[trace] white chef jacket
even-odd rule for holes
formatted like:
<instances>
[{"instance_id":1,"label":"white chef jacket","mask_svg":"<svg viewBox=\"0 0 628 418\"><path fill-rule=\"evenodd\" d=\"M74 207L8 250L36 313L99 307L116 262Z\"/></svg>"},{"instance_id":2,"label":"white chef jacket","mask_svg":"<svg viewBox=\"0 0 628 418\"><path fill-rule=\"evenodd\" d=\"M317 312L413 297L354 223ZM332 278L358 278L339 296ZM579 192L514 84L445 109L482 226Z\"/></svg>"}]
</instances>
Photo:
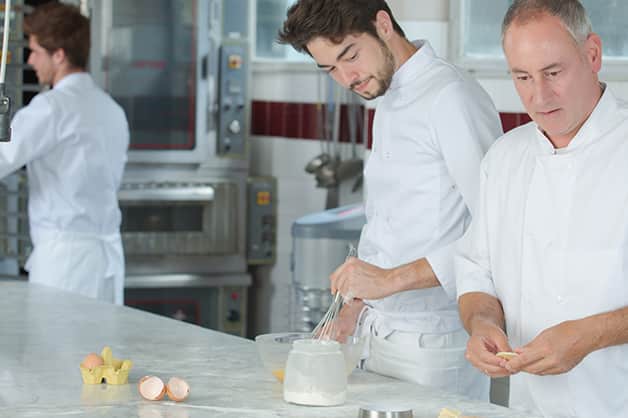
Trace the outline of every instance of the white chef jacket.
<instances>
[{"instance_id":1,"label":"white chef jacket","mask_svg":"<svg viewBox=\"0 0 628 418\"><path fill-rule=\"evenodd\" d=\"M373 333L383 338L395 331L423 333L453 333L462 328L457 309L453 259L453 247L467 227L479 187L479 164L490 144L502 134L501 123L492 101L480 85L461 70L437 57L427 41L416 41L419 48L395 73L388 91L378 101L373 126L373 147L365 167L365 210L367 222L362 231L358 251L359 258L382 268L396 267L426 257L442 287L405 291L377 300L365 301L369 308L362 328L366 334Z\"/></svg>"},{"instance_id":2,"label":"white chef jacket","mask_svg":"<svg viewBox=\"0 0 628 418\"><path fill-rule=\"evenodd\" d=\"M30 281L53 286L121 304L123 299L124 263L119 229L121 218L117 196L125 163L129 139L128 125L122 108L108 95L97 86L89 74L81 72L67 75L50 90L39 94L33 98L29 105L19 110L13 119L11 142L0 144L0 178L7 175L26 164L29 182L28 210L33 251L26 265Z\"/></svg>"},{"instance_id":3,"label":"white chef jacket","mask_svg":"<svg viewBox=\"0 0 628 418\"><path fill-rule=\"evenodd\" d=\"M594 111L566 148L556 150L535 124L530 123L509 132L492 147L482 164L480 207L456 263L459 296L469 292L483 292L499 298L503 306L509 340L515 348L529 342L542 331L558 323L618 309L628 305L628 158L628 104L618 101L607 87ZM628 378L628 344L595 351L568 373L554 376L539 376L521 373L511 377L510 406L523 409L535 407L546 417L574 417L619 418L628 415L628 391L624 388Z\"/></svg>"}]
</instances>

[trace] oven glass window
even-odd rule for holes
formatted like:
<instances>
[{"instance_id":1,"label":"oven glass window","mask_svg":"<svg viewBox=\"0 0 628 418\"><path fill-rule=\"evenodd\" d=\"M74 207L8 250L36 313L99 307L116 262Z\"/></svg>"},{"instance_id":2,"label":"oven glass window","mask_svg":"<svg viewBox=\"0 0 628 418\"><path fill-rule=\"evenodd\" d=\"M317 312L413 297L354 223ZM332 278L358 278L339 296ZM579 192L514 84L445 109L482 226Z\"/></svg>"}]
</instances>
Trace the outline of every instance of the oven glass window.
<instances>
[{"instance_id":1,"label":"oven glass window","mask_svg":"<svg viewBox=\"0 0 628 418\"><path fill-rule=\"evenodd\" d=\"M106 46L107 54L105 61L106 89L124 109L129 122L130 132L130 148L138 150L187 150L195 148L196 56L195 26L197 0L111 0L111 29L107 34Z\"/></svg>"},{"instance_id":2,"label":"oven glass window","mask_svg":"<svg viewBox=\"0 0 628 418\"><path fill-rule=\"evenodd\" d=\"M178 205L168 206L162 205L158 206L154 205L139 205L135 206L122 206L122 223L121 230L124 232L203 232L203 206L183 205Z\"/></svg>"}]
</instances>

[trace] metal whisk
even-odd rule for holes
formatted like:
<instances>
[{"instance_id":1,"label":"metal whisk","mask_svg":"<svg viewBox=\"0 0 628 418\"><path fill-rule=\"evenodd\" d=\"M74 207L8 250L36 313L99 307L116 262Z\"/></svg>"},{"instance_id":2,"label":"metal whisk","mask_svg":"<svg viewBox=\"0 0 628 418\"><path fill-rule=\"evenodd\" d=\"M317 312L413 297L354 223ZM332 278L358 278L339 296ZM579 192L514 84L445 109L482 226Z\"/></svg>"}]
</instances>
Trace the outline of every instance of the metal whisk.
<instances>
[{"instance_id":1,"label":"metal whisk","mask_svg":"<svg viewBox=\"0 0 628 418\"><path fill-rule=\"evenodd\" d=\"M342 296L339 291L337 291L332 302L327 311L320 321L311 333L311 339L326 340L333 339L335 334L336 322L336 318L343 304L351 300L352 299L348 295ZM355 257L357 254L356 248L350 242L349 249L346 259L350 257Z\"/></svg>"}]
</instances>

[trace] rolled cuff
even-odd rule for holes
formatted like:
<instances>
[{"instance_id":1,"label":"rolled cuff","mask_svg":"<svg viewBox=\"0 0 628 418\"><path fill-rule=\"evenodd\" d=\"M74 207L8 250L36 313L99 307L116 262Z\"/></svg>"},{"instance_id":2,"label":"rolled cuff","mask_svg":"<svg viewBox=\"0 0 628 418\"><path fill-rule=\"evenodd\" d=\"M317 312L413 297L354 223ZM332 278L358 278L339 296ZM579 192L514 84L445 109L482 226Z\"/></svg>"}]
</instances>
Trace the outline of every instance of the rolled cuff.
<instances>
[{"instance_id":1,"label":"rolled cuff","mask_svg":"<svg viewBox=\"0 0 628 418\"><path fill-rule=\"evenodd\" d=\"M465 258L460 256L455 256L455 269L457 296L458 298L466 293L477 292L482 292L497 298L497 294L490 273L482 270Z\"/></svg>"},{"instance_id":2,"label":"rolled cuff","mask_svg":"<svg viewBox=\"0 0 628 418\"><path fill-rule=\"evenodd\" d=\"M456 300L456 285L454 263L454 244L449 244L434 251L425 257L426 260L430 265L437 279L449 298L452 300Z\"/></svg>"}]
</instances>

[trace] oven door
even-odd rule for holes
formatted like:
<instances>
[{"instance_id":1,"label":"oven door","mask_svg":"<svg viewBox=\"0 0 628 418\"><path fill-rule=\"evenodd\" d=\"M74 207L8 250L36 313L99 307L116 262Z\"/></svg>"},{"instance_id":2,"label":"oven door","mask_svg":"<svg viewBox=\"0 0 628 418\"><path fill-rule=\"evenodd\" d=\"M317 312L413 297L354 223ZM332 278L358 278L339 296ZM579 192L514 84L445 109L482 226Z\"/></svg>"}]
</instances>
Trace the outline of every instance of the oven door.
<instances>
[{"instance_id":1,"label":"oven door","mask_svg":"<svg viewBox=\"0 0 628 418\"><path fill-rule=\"evenodd\" d=\"M247 273L241 274L211 275L167 275L145 276L128 276L126 280L125 299L125 305L153 313L239 336L246 336L247 300L247 290L251 283L251 278Z\"/></svg>"},{"instance_id":2,"label":"oven door","mask_svg":"<svg viewBox=\"0 0 628 418\"><path fill-rule=\"evenodd\" d=\"M217 182L215 183L124 183L118 194L122 217L121 232L128 274L214 273L244 271L239 250L238 195L237 184L229 182Z\"/></svg>"},{"instance_id":3,"label":"oven door","mask_svg":"<svg viewBox=\"0 0 628 418\"><path fill-rule=\"evenodd\" d=\"M215 0L94 0L92 22L93 51L90 56L92 71L96 80L124 109L128 119L130 130L129 162L199 163L215 157L216 142L215 111L220 33L220 2Z\"/></svg>"}]
</instances>

